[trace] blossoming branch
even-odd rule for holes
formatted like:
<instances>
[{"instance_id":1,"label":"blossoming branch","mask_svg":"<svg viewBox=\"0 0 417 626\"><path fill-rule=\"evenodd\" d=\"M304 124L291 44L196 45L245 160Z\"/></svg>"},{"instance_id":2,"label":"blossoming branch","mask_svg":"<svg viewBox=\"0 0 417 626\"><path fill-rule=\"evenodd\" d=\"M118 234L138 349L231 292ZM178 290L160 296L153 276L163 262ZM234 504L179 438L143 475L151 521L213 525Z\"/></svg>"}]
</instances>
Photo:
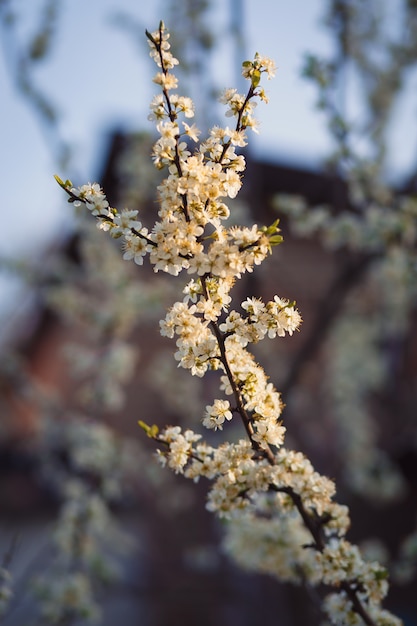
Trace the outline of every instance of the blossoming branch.
<instances>
[{"instance_id":1,"label":"blossoming branch","mask_svg":"<svg viewBox=\"0 0 417 626\"><path fill-rule=\"evenodd\" d=\"M387 571L376 562L365 562L360 553L345 537L350 522L347 508L334 502L335 484L316 472L305 455L283 448L285 429L280 419L283 407L280 395L247 348L249 344L294 333L300 327L301 317L294 303L276 295L270 303L247 296L238 309L232 308L232 288L236 281L262 263L281 240L277 221L270 226L228 227L226 222L230 212L225 200L236 196L241 186L246 159L235 151L247 144L247 129L257 130L254 111L258 101L268 102L260 79L274 77L275 64L257 53L253 61L243 62L243 76L250 82L246 95L228 88L220 98L227 108L226 116L234 120L233 127L213 127L204 141L199 141L200 130L187 122L195 115L192 100L174 93L179 83L172 70L178 63L170 51L169 36L162 21L156 31L146 34L158 71L153 80L162 90L152 101L149 119L155 123L159 136L153 148L153 162L158 169L165 169L168 175L158 187L159 215L154 225L146 228L138 218L138 211L112 209L98 184L90 184L75 188L70 181L57 180L75 205L84 205L97 219L98 227L123 242L123 257L140 265L147 256L156 273L160 271L176 276L185 271L190 277L181 301L174 303L160 324L161 334L176 340L175 360L192 374L202 378L209 371L218 371L221 396L208 405L201 422L207 429L222 430L235 418L242 422L246 437L235 443L226 442L215 447L203 441L201 434L172 425L161 431L141 421L140 425L161 447L157 455L162 464L196 482L201 476L213 482L208 495L207 508L228 521L225 544L230 554L244 567L269 573L283 580L312 585L323 584L330 592L323 598L323 609L334 624L397 626L402 622L380 606L388 590Z\"/></svg>"}]
</instances>

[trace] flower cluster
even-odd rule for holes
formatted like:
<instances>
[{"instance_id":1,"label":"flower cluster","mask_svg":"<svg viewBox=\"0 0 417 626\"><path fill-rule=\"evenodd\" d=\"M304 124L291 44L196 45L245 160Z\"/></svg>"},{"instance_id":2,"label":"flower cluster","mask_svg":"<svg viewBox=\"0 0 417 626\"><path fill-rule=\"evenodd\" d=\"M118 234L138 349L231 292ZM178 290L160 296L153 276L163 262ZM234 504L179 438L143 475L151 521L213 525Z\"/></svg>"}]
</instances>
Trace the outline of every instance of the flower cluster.
<instances>
[{"instance_id":1,"label":"flower cluster","mask_svg":"<svg viewBox=\"0 0 417 626\"><path fill-rule=\"evenodd\" d=\"M74 188L70 182L57 179L75 205L82 203L99 219L98 226L115 238L122 237L125 250L124 259L132 259L140 265L147 253L155 271L161 270L176 276L184 269L190 274L201 276L209 274L225 280L239 277L264 260L273 246L282 241L276 223L268 229L258 227L226 229L221 224L230 214L222 198L235 198L241 186L241 173L245 167L244 156L236 154L236 147L246 146L245 129L252 124L252 101L264 93L252 85L246 97L242 95L232 113L237 119L235 129L213 127L207 138L192 155L184 136L198 142L199 130L185 123L179 124L179 117L193 117L193 107L190 100L171 93L159 78L155 81L162 85L162 92L151 104L151 119L158 119L157 130L161 134L153 149L154 164L159 168L168 167L169 175L158 187L160 220L156 222L150 232L137 218L137 211L118 211L110 206L102 190L96 183ZM164 28L161 24L158 31L147 33L149 42L165 77L173 63ZM271 74L271 63L265 58L259 56L252 64L256 71Z\"/></svg>"},{"instance_id":2,"label":"flower cluster","mask_svg":"<svg viewBox=\"0 0 417 626\"><path fill-rule=\"evenodd\" d=\"M230 405L229 401L220 400L216 400L212 406L208 405L206 407L206 412L205 416L203 420L203 424L206 428L211 429L218 429L222 430L225 420L230 421L233 416L230 410Z\"/></svg>"},{"instance_id":3,"label":"flower cluster","mask_svg":"<svg viewBox=\"0 0 417 626\"><path fill-rule=\"evenodd\" d=\"M385 383L387 376L386 365L381 355L379 344L381 329L377 321L370 327L368 317L350 311L340 317L331 334L329 344L328 373L326 379L326 393L331 402L333 417L337 423L339 433L338 445L345 464L344 479L354 491L373 498L377 502L397 500L405 493L404 479L389 457L378 444L379 434L377 426L373 420L370 405L370 395Z\"/></svg>"},{"instance_id":4,"label":"flower cluster","mask_svg":"<svg viewBox=\"0 0 417 626\"><path fill-rule=\"evenodd\" d=\"M95 602L93 598L93 591L89 577L81 572L70 573L64 574L60 572L53 577L49 577L44 580L41 578L37 581L35 590L42 603L42 617L48 623L67 623L79 618L91 621L97 621L100 614L99 606Z\"/></svg>"},{"instance_id":5,"label":"flower cluster","mask_svg":"<svg viewBox=\"0 0 417 626\"><path fill-rule=\"evenodd\" d=\"M347 247L353 250L374 253L378 253L393 246L403 249L414 250L417 240L417 203L414 197L400 196L395 200L390 199L388 204L374 202L362 213L345 211L334 216L329 206L308 207L307 203L302 197L278 194L273 202L278 211L287 214L291 219L290 224L295 233L301 236L308 236L315 233L319 233L325 245L332 249Z\"/></svg>"},{"instance_id":6,"label":"flower cluster","mask_svg":"<svg viewBox=\"0 0 417 626\"><path fill-rule=\"evenodd\" d=\"M196 481L202 476L214 482L208 494L208 509L229 520L225 548L245 568L269 573L283 580L295 582L307 581L314 586L321 583L344 591L338 600L339 594L330 594L324 602L334 623L364 624L355 602L360 598L374 620L367 623L400 625L400 621L378 607L388 591L387 570L377 563L365 561L357 548L344 538L350 524L347 508L334 502L335 487L333 482L317 473L304 455L282 448L275 456L273 465L265 459L260 460L247 440L241 440L236 444L223 444L216 449L201 440L201 436L188 430L183 433L179 427L170 427L159 433L154 433L155 438L166 445L166 449L158 451L158 459L176 472ZM222 416L227 412L227 406L217 402L214 407L207 407L207 413ZM342 609L348 621L339 621ZM330 609L334 602L339 608L335 612ZM361 589L357 596L353 589ZM311 544L311 534L316 541Z\"/></svg>"},{"instance_id":7,"label":"flower cluster","mask_svg":"<svg viewBox=\"0 0 417 626\"><path fill-rule=\"evenodd\" d=\"M34 589L43 618L53 623L82 619L97 619L100 609L95 597L102 584L110 581L118 575L116 559L132 541L118 526L110 507L128 493L126 486L129 468L132 460L130 447L103 425L72 418L58 424L45 421L41 444L43 463L43 480L49 481L49 487L55 489L62 502L51 538L53 557L44 569L43 573L35 578Z\"/></svg>"},{"instance_id":8,"label":"flower cluster","mask_svg":"<svg viewBox=\"0 0 417 626\"><path fill-rule=\"evenodd\" d=\"M242 307L246 312L247 316L244 319L240 314L235 311L228 315L224 323L219 328L226 333L234 334L237 336L241 345L245 347L250 342L257 342L263 339L267 335L269 338L282 337L287 333L290 335L299 328L301 321L301 316L295 307L287 300L274 296L274 300L265 304L260 299L254 298L249 298L242 303Z\"/></svg>"},{"instance_id":9,"label":"flower cluster","mask_svg":"<svg viewBox=\"0 0 417 626\"><path fill-rule=\"evenodd\" d=\"M152 101L150 117L156 124L160 136L152 149L155 167L167 169L167 176L158 188L159 211L157 221L150 227L143 226L136 212L119 212L109 206L102 191L95 184L77 189L68 181L57 180L68 194L71 202L82 203L96 216L100 228L115 238L122 238L126 258L141 264L145 255L156 270L176 276L185 270L191 277L183 291L184 299L174 304L160 323L161 335L176 339L176 359L180 366L201 378L210 370L218 371L221 389L230 399L218 398L206 406L202 424L209 429L220 430L237 415L248 438L214 447L203 441L202 436L189 429L171 426L159 432L158 427L139 422L146 433L161 445L158 455L161 464L197 482L201 476L213 481L206 508L229 521L233 538L229 542L230 551L239 561L240 532L246 538L254 568L290 580L307 580L313 584L324 583L344 599L347 619L374 626L386 623L380 603L387 590L384 571L378 564L366 564L357 549L345 540L349 522L347 509L333 501L335 487L332 481L316 472L306 456L283 448L285 428L280 421L283 406L279 394L247 348L248 344L293 333L300 326L301 318L293 303L277 296L270 302L248 297L242 304L242 313L231 309L231 290L236 280L259 265L282 239L276 221L270 227L226 227L225 222L230 213L224 199L235 197L240 189L245 160L235 149L246 144L246 128L257 128L253 115L256 99L267 100L264 91L259 86L262 74L272 77L275 67L272 61L259 55L243 64L243 74L250 82L246 96L228 89L221 98L227 106L227 116L235 119L234 129L213 127L205 141L199 142L199 130L181 119L193 117L193 103L172 91L179 83L169 71L178 63L169 50L168 35L162 22L157 31L147 34L152 56L160 69L154 79L162 92ZM331 603L328 599L329 615L333 620ZM253 536L247 532L252 525L255 529ZM292 530L283 538L285 527ZM268 553L267 565L262 557ZM392 625L400 622L392 617ZM197 145L192 152L191 141Z\"/></svg>"}]
</instances>

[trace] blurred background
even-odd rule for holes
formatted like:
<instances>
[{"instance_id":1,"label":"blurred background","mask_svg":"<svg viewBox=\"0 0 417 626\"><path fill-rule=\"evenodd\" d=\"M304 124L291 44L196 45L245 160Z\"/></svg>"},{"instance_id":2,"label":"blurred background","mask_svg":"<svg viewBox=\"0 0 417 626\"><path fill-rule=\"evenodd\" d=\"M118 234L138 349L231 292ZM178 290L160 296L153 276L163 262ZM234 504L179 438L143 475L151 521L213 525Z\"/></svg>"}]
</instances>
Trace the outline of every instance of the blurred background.
<instances>
[{"instance_id":1,"label":"blurred background","mask_svg":"<svg viewBox=\"0 0 417 626\"><path fill-rule=\"evenodd\" d=\"M169 27L174 54L180 59L181 92L195 99L199 128L225 123L217 97L226 86L245 90L240 74L241 62L259 52L277 61L277 78L265 84L270 103L258 105L259 135L250 133L243 190L232 204L235 222L269 224L280 217L285 242L265 264L236 287L237 302L250 294L270 300L274 294L296 301L305 322L296 336L256 345L256 355L284 399L287 446L307 453L318 470L337 480L339 501L350 506L353 523L350 539L390 567L393 586L386 605L409 625L417 624L415 595L417 438L416 193L417 6L411 1L160 0L142 5L131 1L0 0L2 111L0 133L3 236L0 245L0 407L0 617L3 624L83 624L94 619L105 625L121 620L130 625L210 624L273 625L324 624L315 593L237 568L221 546L226 530L205 511L205 484L191 485L160 470L136 421L198 426L205 407L217 395L217 377L195 380L176 368L169 341L158 336L158 321L178 296L177 282L122 261L119 249L68 203L53 178L54 172L78 185L99 180L114 207L137 209L151 225L158 177L150 158L155 130L147 119L149 103L156 91L144 30L155 30L161 18ZM228 438L243 436L238 427L225 433Z\"/></svg>"}]
</instances>

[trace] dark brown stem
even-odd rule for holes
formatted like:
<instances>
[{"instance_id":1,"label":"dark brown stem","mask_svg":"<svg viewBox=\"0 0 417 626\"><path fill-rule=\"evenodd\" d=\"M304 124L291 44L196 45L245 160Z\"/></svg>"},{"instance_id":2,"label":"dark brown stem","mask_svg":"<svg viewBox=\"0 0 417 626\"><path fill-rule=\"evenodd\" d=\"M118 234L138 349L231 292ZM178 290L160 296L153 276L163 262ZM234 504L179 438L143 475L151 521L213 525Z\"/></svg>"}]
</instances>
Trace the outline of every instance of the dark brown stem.
<instances>
[{"instance_id":1,"label":"dark brown stem","mask_svg":"<svg viewBox=\"0 0 417 626\"><path fill-rule=\"evenodd\" d=\"M291 498L302 519L305 526L312 536L314 543L312 547L322 553L326 546L326 540L323 531L323 525L328 521L327 518L320 518L309 513L304 505L301 496L290 487L281 488L271 485L270 487L273 491L285 493ZM376 622L369 615L358 596L358 583L354 581L342 581L338 589L343 589L351 602L354 610L364 621L367 626L377 626Z\"/></svg>"},{"instance_id":2,"label":"dark brown stem","mask_svg":"<svg viewBox=\"0 0 417 626\"><path fill-rule=\"evenodd\" d=\"M355 612L359 615L368 626L377 626L376 622L370 617L357 595L357 591L353 588L352 583L345 581L340 584L340 588L345 591L351 602Z\"/></svg>"},{"instance_id":3,"label":"dark brown stem","mask_svg":"<svg viewBox=\"0 0 417 626\"><path fill-rule=\"evenodd\" d=\"M142 234L134 228L131 228L131 232L136 236L143 239L148 243L153 246L157 246L156 242L153 241L148 237Z\"/></svg>"},{"instance_id":4,"label":"dark brown stem","mask_svg":"<svg viewBox=\"0 0 417 626\"><path fill-rule=\"evenodd\" d=\"M270 447L264 448L259 445L253 438L254 432L253 426L250 417L245 409L240 390L239 390L228 362L225 343L226 336L221 331L216 321L212 321L210 324L216 338L220 352L220 360L223 365L226 374L232 389L236 405L236 410L239 414L247 434L251 442L253 449L258 452L272 464L275 464L275 457ZM210 298L207 287L206 276L201 276L201 282L204 296L207 300Z\"/></svg>"},{"instance_id":5,"label":"dark brown stem","mask_svg":"<svg viewBox=\"0 0 417 626\"><path fill-rule=\"evenodd\" d=\"M254 95L254 90L252 86L251 86L247 94L244 102L239 112L236 124L235 130L238 131L243 130L243 127L241 126L241 122L243 114L249 101ZM231 144L230 138L223 146L222 152L218 161L221 164L227 151Z\"/></svg>"}]
</instances>

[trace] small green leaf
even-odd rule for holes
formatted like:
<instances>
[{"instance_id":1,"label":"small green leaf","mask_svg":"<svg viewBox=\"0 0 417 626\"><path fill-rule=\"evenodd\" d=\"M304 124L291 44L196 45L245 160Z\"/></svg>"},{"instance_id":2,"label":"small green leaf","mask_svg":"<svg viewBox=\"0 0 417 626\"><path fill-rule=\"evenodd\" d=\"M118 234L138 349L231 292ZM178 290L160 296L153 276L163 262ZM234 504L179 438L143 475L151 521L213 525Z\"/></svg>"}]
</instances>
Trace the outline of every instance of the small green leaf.
<instances>
[{"instance_id":1,"label":"small green leaf","mask_svg":"<svg viewBox=\"0 0 417 626\"><path fill-rule=\"evenodd\" d=\"M269 241L272 246L275 246L281 244L284 240L283 236L279 235L274 235L269 238Z\"/></svg>"},{"instance_id":2,"label":"small green leaf","mask_svg":"<svg viewBox=\"0 0 417 626\"><path fill-rule=\"evenodd\" d=\"M68 190L69 189L73 186L72 182L68 179L64 182L59 176L55 174L54 177L56 181L64 190Z\"/></svg>"},{"instance_id":3,"label":"small green leaf","mask_svg":"<svg viewBox=\"0 0 417 626\"><path fill-rule=\"evenodd\" d=\"M148 436L150 436L149 433L151 429L150 428L146 423L139 419L138 424L145 432Z\"/></svg>"},{"instance_id":4,"label":"small green leaf","mask_svg":"<svg viewBox=\"0 0 417 626\"><path fill-rule=\"evenodd\" d=\"M275 236L280 230L278 227L280 220L278 217L269 227L263 226L260 230L269 237Z\"/></svg>"},{"instance_id":5,"label":"small green leaf","mask_svg":"<svg viewBox=\"0 0 417 626\"><path fill-rule=\"evenodd\" d=\"M251 82L253 87L255 88L259 85L261 78L261 72L258 70L254 70L254 71L251 77Z\"/></svg>"},{"instance_id":6,"label":"small green leaf","mask_svg":"<svg viewBox=\"0 0 417 626\"><path fill-rule=\"evenodd\" d=\"M155 39L153 37L151 33L147 30L145 30L146 37L150 40L153 45L156 45Z\"/></svg>"},{"instance_id":7,"label":"small green leaf","mask_svg":"<svg viewBox=\"0 0 417 626\"><path fill-rule=\"evenodd\" d=\"M138 425L144 430L148 437L152 438L153 439L157 439L159 433L159 429L157 425L154 425L150 426L141 420L138 420Z\"/></svg>"}]
</instances>

